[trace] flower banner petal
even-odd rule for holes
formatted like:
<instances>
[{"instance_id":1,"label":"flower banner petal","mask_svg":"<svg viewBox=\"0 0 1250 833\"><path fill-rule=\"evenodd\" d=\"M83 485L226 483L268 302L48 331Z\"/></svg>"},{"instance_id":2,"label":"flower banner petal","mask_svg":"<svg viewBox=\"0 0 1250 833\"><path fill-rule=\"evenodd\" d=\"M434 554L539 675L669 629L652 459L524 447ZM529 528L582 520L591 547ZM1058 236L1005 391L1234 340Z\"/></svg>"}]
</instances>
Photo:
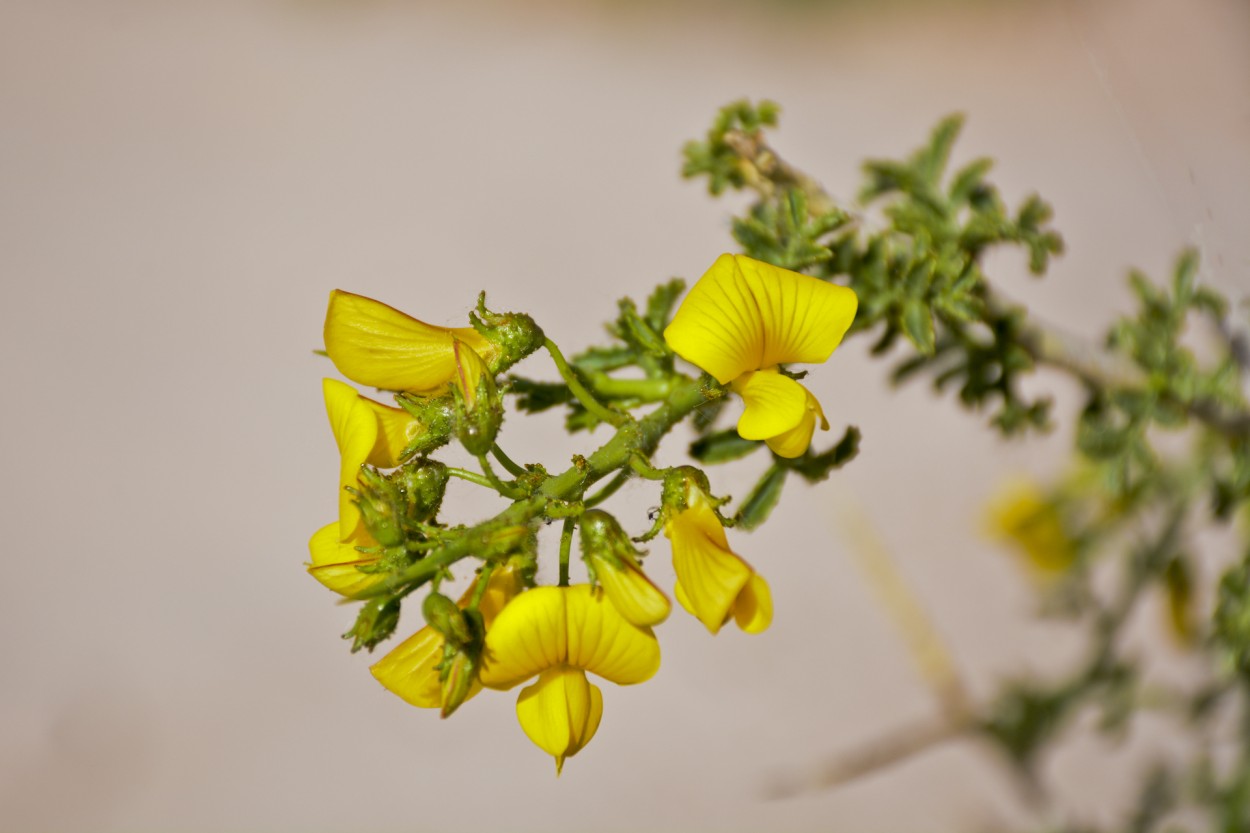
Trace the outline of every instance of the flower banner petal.
<instances>
[{"instance_id":1,"label":"flower banner petal","mask_svg":"<svg viewBox=\"0 0 1250 833\"><path fill-rule=\"evenodd\" d=\"M452 340L457 337L482 354L493 354L493 348L472 328L445 328L427 324L376 300L335 289L330 296L324 330L325 350L341 373L360 384L391 390L425 392L440 389L450 381L455 373Z\"/></svg>"},{"instance_id":2,"label":"flower banner petal","mask_svg":"<svg viewBox=\"0 0 1250 833\"><path fill-rule=\"evenodd\" d=\"M568 654L567 665L584 669L619 685L637 684L649 679L657 672L660 665L659 644L650 628L632 625L603 594L598 593L587 584L565 588L567 604Z\"/></svg>"},{"instance_id":3,"label":"flower banner petal","mask_svg":"<svg viewBox=\"0 0 1250 833\"><path fill-rule=\"evenodd\" d=\"M480 679L488 687L506 690L548 669L564 663L568 655L564 587L539 587L520 594L503 608L487 633Z\"/></svg>"},{"instance_id":4,"label":"flower banner petal","mask_svg":"<svg viewBox=\"0 0 1250 833\"><path fill-rule=\"evenodd\" d=\"M734 266L755 302L761 321L763 348L757 368L787 363L824 363L840 343L856 315L858 299L851 289L743 256L733 256Z\"/></svg>"},{"instance_id":5,"label":"flower banner petal","mask_svg":"<svg viewBox=\"0 0 1250 833\"><path fill-rule=\"evenodd\" d=\"M712 375L722 384L728 383L743 373L762 367L760 360L765 350L765 335L758 305L733 256L727 254L721 256L691 289L664 332L664 339L678 355Z\"/></svg>"},{"instance_id":6,"label":"flower banner petal","mask_svg":"<svg viewBox=\"0 0 1250 833\"><path fill-rule=\"evenodd\" d=\"M747 373L734 382L733 389L743 398L745 409L737 424L738 435L749 440L763 440L783 434L798 427L808 413L808 392L801 384L773 369Z\"/></svg>"},{"instance_id":7,"label":"flower banner petal","mask_svg":"<svg viewBox=\"0 0 1250 833\"><path fill-rule=\"evenodd\" d=\"M550 668L564 664L592 672L612 682L625 685L643 682L653 676L660 664L659 646L651 630L631 625L605 597L586 584L572 587L539 587L521 594L506 606L488 630L481 679L490 688L507 689Z\"/></svg>"},{"instance_id":8,"label":"flower banner petal","mask_svg":"<svg viewBox=\"0 0 1250 833\"><path fill-rule=\"evenodd\" d=\"M674 352L714 376L723 385L745 372L791 362L824 363L840 343L855 316L859 299L852 290L740 255L722 255L691 290L663 335Z\"/></svg>"}]
</instances>

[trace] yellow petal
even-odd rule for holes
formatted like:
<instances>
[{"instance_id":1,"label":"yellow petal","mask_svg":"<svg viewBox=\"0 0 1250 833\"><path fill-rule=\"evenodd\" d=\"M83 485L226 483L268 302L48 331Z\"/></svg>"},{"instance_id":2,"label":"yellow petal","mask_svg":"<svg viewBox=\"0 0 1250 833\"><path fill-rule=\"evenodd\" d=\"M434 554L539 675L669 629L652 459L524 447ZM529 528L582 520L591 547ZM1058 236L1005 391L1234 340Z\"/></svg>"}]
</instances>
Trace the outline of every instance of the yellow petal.
<instances>
[{"instance_id":1,"label":"yellow petal","mask_svg":"<svg viewBox=\"0 0 1250 833\"><path fill-rule=\"evenodd\" d=\"M665 526L665 533L672 543L674 568L680 590L678 596L679 602L696 616L712 633L716 633L727 619L740 593L754 574L749 565L729 549L722 526L707 502L698 501L672 518Z\"/></svg>"},{"instance_id":2,"label":"yellow petal","mask_svg":"<svg viewBox=\"0 0 1250 833\"><path fill-rule=\"evenodd\" d=\"M767 629L771 623L773 612L771 592L767 582L756 573L752 576L739 595L734 606L733 614L738 627L748 633L759 633Z\"/></svg>"},{"instance_id":3,"label":"yellow petal","mask_svg":"<svg viewBox=\"0 0 1250 833\"><path fill-rule=\"evenodd\" d=\"M568 665L584 669L619 685L637 684L650 679L658 670L660 663L660 648L651 628L633 625L624 618L614 605L587 584L566 588L568 635Z\"/></svg>"},{"instance_id":4,"label":"yellow petal","mask_svg":"<svg viewBox=\"0 0 1250 833\"><path fill-rule=\"evenodd\" d=\"M443 388L455 374L452 337L459 338L489 361L494 357L496 350L472 328L445 328L426 324L376 300L335 289L331 294L324 331L326 350L334 364L345 376L361 384L392 390L430 392Z\"/></svg>"},{"instance_id":5,"label":"yellow petal","mask_svg":"<svg viewBox=\"0 0 1250 833\"><path fill-rule=\"evenodd\" d=\"M548 669L564 664L567 654L567 635L564 588L554 587L537 587L521 594L511 601L496 618L486 636L481 681L490 688L507 689Z\"/></svg>"},{"instance_id":6,"label":"yellow petal","mask_svg":"<svg viewBox=\"0 0 1250 833\"><path fill-rule=\"evenodd\" d=\"M517 701L517 719L530 740L556 759L557 775L561 771L564 760L580 751L594 737L602 716L602 694L598 687L590 683L581 670L562 666L544 671L536 683L523 689Z\"/></svg>"},{"instance_id":7,"label":"yellow petal","mask_svg":"<svg viewBox=\"0 0 1250 833\"><path fill-rule=\"evenodd\" d=\"M854 291L742 256L723 254L693 287L663 335L676 353L725 383L746 372L790 362L819 363L827 360L853 321L858 301Z\"/></svg>"},{"instance_id":8,"label":"yellow petal","mask_svg":"<svg viewBox=\"0 0 1250 833\"><path fill-rule=\"evenodd\" d=\"M357 487L360 468L372 454L378 438L378 421L373 412L350 385L330 379L323 379L323 391L330 423L341 455L339 477L339 520L341 540L346 541L356 535L362 528L361 517L353 496L345 489Z\"/></svg>"},{"instance_id":9,"label":"yellow petal","mask_svg":"<svg viewBox=\"0 0 1250 833\"><path fill-rule=\"evenodd\" d=\"M609 600L626 620L632 624L645 627L659 624L668 617L672 605L664 594L645 574L637 564L623 561L618 567L603 557L591 556L598 580Z\"/></svg>"},{"instance_id":10,"label":"yellow petal","mask_svg":"<svg viewBox=\"0 0 1250 833\"><path fill-rule=\"evenodd\" d=\"M471 411L475 408L478 385L483 375L489 374L489 370L485 363L475 351L464 342L457 338L453 344L455 374L452 381L460 391L464 399L466 410Z\"/></svg>"},{"instance_id":11,"label":"yellow petal","mask_svg":"<svg viewBox=\"0 0 1250 833\"><path fill-rule=\"evenodd\" d=\"M355 546L370 546L375 543L363 532L348 542L340 541L339 522L335 521L319 529L309 541L311 562L308 567L309 573L329 589L346 596L354 596L382 580L383 574L361 573L356 567L377 563L378 557L359 552Z\"/></svg>"},{"instance_id":12,"label":"yellow petal","mask_svg":"<svg viewBox=\"0 0 1250 833\"><path fill-rule=\"evenodd\" d=\"M445 641L442 635L427 625L419 630L370 667L371 674L386 688L414 706L425 708L441 708L441 686L437 667L442 661Z\"/></svg>"},{"instance_id":13,"label":"yellow petal","mask_svg":"<svg viewBox=\"0 0 1250 833\"><path fill-rule=\"evenodd\" d=\"M369 464L381 468L393 468L399 465L402 460L401 454L421 430L421 424L406 411L377 402L361 395L359 398L373 414L377 421L378 428L376 441L367 460Z\"/></svg>"},{"instance_id":14,"label":"yellow petal","mask_svg":"<svg viewBox=\"0 0 1250 833\"><path fill-rule=\"evenodd\" d=\"M767 438L766 443L772 451L782 457L791 458L801 457L810 445L817 421L823 430L828 430L829 424L818 401L811 393L804 388L806 395L806 411L803 418L795 428L773 437Z\"/></svg>"},{"instance_id":15,"label":"yellow petal","mask_svg":"<svg viewBox=\"0 0 1250 833\"><path fill-rule=\"evenodd\" d=\"M660 664L659 646L651 630L630 624L611 603L586 584L570 587L540 587L523 593L510 602L498 616L487 633L481 681L490 688L507 689L548 669L563 665L584 669L621 685L640 683L654 675Z\"/></svg>"},{"instance_id":16,"label":"yellow petal","mask_svg":"<svg viewBox=\"0 0 1250 833\"><path fill-rule=\"evenodd\" d=\"M479 611L487 628L491 627L495 619L505 606L523 590L524 586L521 571L510 564L506 564L492 571L486 590L479 603Z\"/></svg>"},{"instance_id":17,"label":"yellow petal","mask_svg":"<svg viewBox=\"0 0 1250 833\"><path fill-rule=\"evenodd\" d=\"M733 382L733 390L743 398L745 409L737 424L738 435L749 440L762 440L778 436L794 429L801 424L808 412L807 402L809 395L805 388L796 381L779 373L775 368L745 373Z\"/></svg>"}]
</instances>

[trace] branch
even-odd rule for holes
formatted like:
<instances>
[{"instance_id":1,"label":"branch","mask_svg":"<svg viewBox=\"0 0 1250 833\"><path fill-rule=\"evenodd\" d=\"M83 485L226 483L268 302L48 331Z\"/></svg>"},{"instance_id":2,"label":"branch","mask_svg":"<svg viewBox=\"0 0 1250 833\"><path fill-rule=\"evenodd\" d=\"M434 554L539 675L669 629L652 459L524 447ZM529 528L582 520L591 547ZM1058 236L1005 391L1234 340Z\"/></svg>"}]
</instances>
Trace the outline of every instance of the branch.
<instances>
[{"instance_id":1,"label":"branch","mask_svg":"<svg viewBox=\"0 0 1250 833\"><path fill-rule=\"evenodd\" d=\"M899 728L801 773L795 772L779 775L766 787L765 796L771 799L785 799L807 792L823 791L837 787L895 765L947 742L971 733L975 727L971 722L955 723L942 719Z\"/></svg>"},{"instance_id":2,"label":"branch","mask_svg":"<svg viewBox=\"0 0 1250 833\"><path fill-rule=\"evenodd\" d=\"M1023 324L1021 344L1038 363L1065 370L1090 385L1106 388L1145 388L1148 384L1148 377L1127 357L1110 352L1057 329L1040 323L1028 317ZM785 161L765 142L761 133L732 130L725 134L724 141L740 158L745 183L764 200L775 199L779 187L787 186L799 189L805 194L810 216L817 217L836 209L836 201L817 181ZM1184 404L1188 413L1211 428L1229 437L1250 437L1250 412L1226 407L1215 401L1201 399ZM986 286L987 304L1003 311L1012 305L999 294Z\"/></svg>"}]
</instances>

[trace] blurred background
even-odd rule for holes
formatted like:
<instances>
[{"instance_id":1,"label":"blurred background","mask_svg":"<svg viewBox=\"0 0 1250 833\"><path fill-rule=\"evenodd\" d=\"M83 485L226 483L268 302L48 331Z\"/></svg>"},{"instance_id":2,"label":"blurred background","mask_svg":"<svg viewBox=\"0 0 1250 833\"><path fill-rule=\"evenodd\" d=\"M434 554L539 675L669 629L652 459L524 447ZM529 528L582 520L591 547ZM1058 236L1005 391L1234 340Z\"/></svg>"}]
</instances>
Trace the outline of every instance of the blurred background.
<instances>
[{"instance_id":1,"label":"blurred background","mask_svg":"<svg viewBox=\"0 0 1250 833\"><path fill-rule=\"evenodd\" d=\"M856 565L847 516L874 528L980 697L1006 677L1066 667L1080 644L1072 633L1034 619L1035 589L1015 558L981 536L985 503L1013 473L1048 479L1064 471L1077 386L1046 372L1035 383L1057 397L1053 434L1010 444L920 383L895 392L862 338L848 343L809 379L838 435L847 423L864 431L861 457L820 487L791 486L770 524L730 542L771 581L778 615L766 635L709 634L680 612L660 629L665 667L644 687L606 690L600 733L560 777L516 725L513 695L482 696L445 723L390 696L339 638L354 616L304 573L307 537L334 515L337 456L322 405L320 379L334 369L317 355L326 296L334 286L376 297L434 323L460 325L480 288L495 308L527 310L569 354L598 341L620 295L640 296L671 275L695 280L731 242L727 221L740 200L715 201L678 175L680 145L704 133L717 107L740 96L775 98L784 108L774 147L846 200L854 197L863 158L905 155L946 112L969 115L955 160L994 155L997 182L1012 205L1034 189L1052 202L1069 250L1039 283L1016 255L990 260L988 272L1039 316L1094 339L1130 302L1123 278L1131 265L1163 280L1183 245L1200 249L1203 280L1237 296L1250 293L1250 6L1242 0L1088 0L1084 2L485 2L456 5L382 0L215 2L4 0L0 7L0 373L8 390L0 440L5 565L0 612L0 829L37 831L642 830L996 830L1044 824L976 743L947 743L842 788L768 802L766 785L936 713L934 701ZM1135 761L1177 742L1165 729L1142 720L1119 747L1080 734L1043 762L1043 781L1079 819L1117 818L1139 779ZM558 468L592 439L565 436L553 416L509 421L501 440L513 457ZM1149 606L1136 631L1165 674L1187 669ZM613 504L629 530L641 531L658 494L635 482ZM471 521L499 508L467 486L449 496L450 520ZM714 489L742 497L760 471L750 464L714 470ZM671 587L666 542L658 541L649 568ZM553 380L556 372L537 354L520 371ZM681 459L680 435L659 460Z\"/></svg>"}]
</instances>

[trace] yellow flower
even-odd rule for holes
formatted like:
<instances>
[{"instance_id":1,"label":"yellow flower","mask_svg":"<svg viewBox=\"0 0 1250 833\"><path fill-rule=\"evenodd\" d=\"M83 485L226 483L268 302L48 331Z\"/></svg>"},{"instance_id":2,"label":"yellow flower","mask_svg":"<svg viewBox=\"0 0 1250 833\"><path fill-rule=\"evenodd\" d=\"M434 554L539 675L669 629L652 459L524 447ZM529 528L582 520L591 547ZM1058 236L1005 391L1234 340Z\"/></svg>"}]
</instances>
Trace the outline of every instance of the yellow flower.
<instances>
[{"instance_id":1,"label":"yellow flower","mask_svg":"<svg viewBox=\"0 0 1250 833\"><path fill-rule=\"evenodd\" d=\"M738 433L747 440L764 440L774 452L783 457L799 457L806 451L818 421L824 431L829 427L819 403L803 385L779 372L779 365L791 363L823 363L830 357L854 319L858 299L852 290L742 256L725 254L720 257L689 292L663 335L672 350L741 395L746 408L738 424Z\"/></svg>"},{"instance_id":2,"label":"yellow flower","mask_svg":"<svg viewBox=\"0 0 1250 833\"><path fill-rule=\"evenodd\" d=\"M438 667L444 658L445 638L427 624L369 668L371 673L386 688L412 705L423 708L442 708L446 711L440 672ZM521 571L510 563L497 568L492 572L478 608L488 633L502 609L522 590ZM481 683L474 680L464 701L470 699L480 691ZM472 585L457 603L462 608L467 608L472 592Z\"/></svg>"},{"instance_id":3,"label":"yellow flower","mask_svg":"<svg viewBox=\"0 0 1250 833\"><path fill-rule=\"evenodd\" d=\"M587 584L568 587L540 587L521 594L504 609L488 632L480 679L484 686L505 691L537 675L538 681L522 690L517 703L517 718L530 740L555 758L558 775L565 759L574 755L594 737L602 715L602 695L598 687L588 681L586 671L622 686L644 682L657 672L660 662L659 646L651 629L630 624L609 601Z\"/></svg>"},{"instance_id":4,"label":"yellow flower","mask_svg":"<svg viewBox=\"0 0 1250 833\"><path fill-rule=\"evenodd\" d=\"M769 627L772 617L772 601L769 586L744 560L729 549L724 529L707 496L698 488L692 487L687 490L687 508L673 513L665 523L665 535L671 540L676 581L674 592L679 603L715 634L732 616L740 628L749 633L760 633Z\"/></svg>"},{"instance_id":5,"label":"yellow flower","mask_svg":"<svg viewBox=\"0 0 1250 833\"><path fill-rule=\"evenodd\" d=\"M466 345L489 365L497 359L499 350L471 327L447 328L426 324L376 300L335 289L330 296L324 330L325 350L340 372L357 383L384 389L429 394L441 392L457 375L456 340Z\"/></svg>"},{"instance_id":6,"label":"yellow flower","mask_svg":"<svg viewBox=\"0 0 1250 833\"><path fill-rule=\"evenodd\" d=\"M988 525L991 536L1009 543L1024 555L1030 565L1041 574L1054 575L1064 572L1076 561L1078 554L1077 544L1069 533L1054 501L1050 499L1032 481L1020 481L1008 485L988 507Z\"/></svg>"},{"instance_id":7,"label":"yellow flower","mask_svg":"<svg viewBox=\"0 0 1250 833\"><path fill-rule=\"evenodd\" d=\"M591 509L582 514L579 524L583 557L592 574L611 602L628 622L640 626L653 626L661 623L668 617L671 605L667 597L643 572L638 561L638 555L628 535L611 515L601 510Z\"/></svg>"},{"instance_id":8,"label":"yellow flower","mask_svg":"<svg viewBox=\"0 0 1250 833\"><path fill-rule=\"evenodd\" d=\"M355 595L380 580L381 576L362 573L356 567L377 562L377 556L361 553L356 547L373 547L378 544L365 529L360 511L347 487L357 488L360 468L366 463L385 469L399 465L401 452L421 430L420 424L405 411L387 406L360 395L350 385L331 379L323 379L323 392L332 430L341 455L339 478L339 519L316 531L309 543L311 562L308 572L331 589L345 595Z\"/></svg>"}]
</instances>

